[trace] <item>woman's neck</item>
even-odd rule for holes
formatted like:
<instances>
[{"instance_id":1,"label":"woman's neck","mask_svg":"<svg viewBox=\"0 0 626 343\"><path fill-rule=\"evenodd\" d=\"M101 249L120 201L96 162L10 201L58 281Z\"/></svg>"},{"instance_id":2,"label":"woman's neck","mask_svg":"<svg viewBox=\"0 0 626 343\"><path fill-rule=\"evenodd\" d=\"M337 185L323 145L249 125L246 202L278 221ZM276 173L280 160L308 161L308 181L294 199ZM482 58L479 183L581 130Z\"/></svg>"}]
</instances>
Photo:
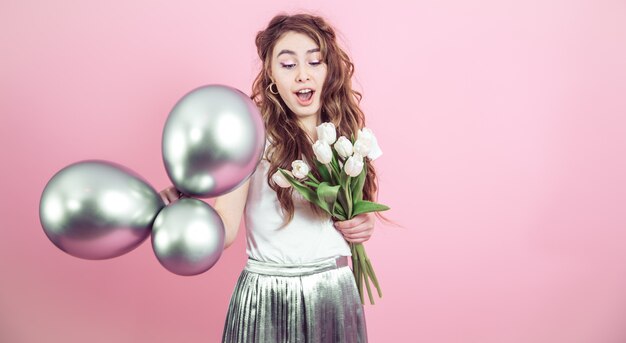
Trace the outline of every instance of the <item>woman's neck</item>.
<instances>
[{"instance_id":1,"label":"woman's neck","mask_svg":"<svg viewBox=\"0 0 626 343\"><path fill-rule=\"evenodd\" d=\"M317 132L316 128L321 124L321 119L319 115L312 115L299 119L301 126L311 141L311 142L315 142L317 139Z\"/></svg>"}]
</instances>

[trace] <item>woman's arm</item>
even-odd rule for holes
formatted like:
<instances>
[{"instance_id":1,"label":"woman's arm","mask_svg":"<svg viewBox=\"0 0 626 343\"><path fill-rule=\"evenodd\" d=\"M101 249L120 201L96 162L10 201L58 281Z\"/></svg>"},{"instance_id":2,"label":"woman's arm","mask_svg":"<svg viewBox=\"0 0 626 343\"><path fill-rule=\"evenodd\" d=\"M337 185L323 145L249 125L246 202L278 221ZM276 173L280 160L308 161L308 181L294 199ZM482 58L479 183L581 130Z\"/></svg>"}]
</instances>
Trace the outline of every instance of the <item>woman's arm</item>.
<instances>
[{"instance_id":1,"label":"woman's arm","mask_svg":"<svg viewBox=\"0 0 626 343\"><path fill-rule=\"evenodd\" d=\"M247 197L250 179L248 179L240 186L234 190L226 194L217 197L213 207L220 216L224 224L225 230L225 237L224 248L228 248L234 241L237 236ZM179 199L179 192L173 185L163 190L159 193L166 205Z\"/></svg>"},{"instance_id":2,"label":"woman's arm","mask_svg":"<svg viewBox=\"0 0 626 343\"><path fill-rule=\"evenodd\" d=\"M225 239L224 248L228 248L234 241L237 235L245 206L248 192L250 179L247 179L245 183L229 193L223 195L216 198L214 208L221 217L225 227Z\"/></svg>"}]
</instances>

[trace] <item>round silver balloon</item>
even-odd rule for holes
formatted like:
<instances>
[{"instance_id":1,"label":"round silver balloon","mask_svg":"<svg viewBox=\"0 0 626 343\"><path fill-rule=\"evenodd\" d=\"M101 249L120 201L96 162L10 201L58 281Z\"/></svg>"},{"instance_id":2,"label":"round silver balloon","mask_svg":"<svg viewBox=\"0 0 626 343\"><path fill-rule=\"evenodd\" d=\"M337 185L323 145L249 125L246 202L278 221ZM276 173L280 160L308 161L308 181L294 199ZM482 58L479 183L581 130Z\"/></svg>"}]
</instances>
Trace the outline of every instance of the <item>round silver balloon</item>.
<instances>
[{"instance_id":1,"label":"round silver balloon","mask_svg":"<svg viewBox=\"0 0 626 343\"><path fill-rule=\"evenodd\" d=\"M166 170L170 179L177 189L186 194L197 197L215 197L233 190L243 183L253 172L261 159L265 142L265 130L262 118L255 104L242 92L234 88L221 85L207 85L193 90L180 99L169 114L164 128L162 140L162 154Z\"/></svg>"},{"instance_id":2,"label":"round silver balloon","mask_svg":"<svg viewBox=\"0 0 626 343\"><path fill-rule=\"evenodd\" d=\"M219 215L211 206L200 200L189 198L184 198L165 207L157 216L153 224L152 239L153 250L160 263L167 269L176 274L185 276L196 275L204 272L211 268L219 259L223 250L225 235L224 225Z\"/></svg>"},{"instance_id":3,"label":"round silver balloon","mask_svg":"<svg viewBox=\"0 0 626 343\"><path fill-rule=\"evenodd\" d=\"M64 168L55 174L46 185L41 197L39 211L40 221L46 235L57 247L71 255L86 259L105 259L119 256L130 251L142 243L150 234L152 223L159 212L165 205L158 193L136 173L125 167L111 162L95 160L76 162Z\"/></svg>"}]
</instances>

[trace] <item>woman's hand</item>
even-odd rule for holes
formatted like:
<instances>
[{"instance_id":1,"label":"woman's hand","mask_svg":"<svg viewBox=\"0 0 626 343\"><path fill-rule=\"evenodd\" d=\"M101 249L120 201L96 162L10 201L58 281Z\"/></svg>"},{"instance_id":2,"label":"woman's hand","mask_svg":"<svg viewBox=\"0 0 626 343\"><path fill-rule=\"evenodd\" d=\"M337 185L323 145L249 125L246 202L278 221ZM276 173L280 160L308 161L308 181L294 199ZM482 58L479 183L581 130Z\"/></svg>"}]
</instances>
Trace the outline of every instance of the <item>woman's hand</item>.
<instances>
[{"instance_id":1,"label":"woman's hand","mask_svg":"<svg viewBox=\"0 0 626 343\"><path fill-rule=\"evenodd\" d=\"M169 186L171 187L166 188L159 192L159 194L166 205L176 201L182 197L182 193L177 190L174 186Z\"/></svg>"},{"instance_id":2,"label":"woman's hand","mask_svg":"<svg viewBox=\"0 0 626 343\"><path fill-rule=\"evenodd\" d=\"M347 241L353 243L362 243L370 239L370 238L373 233L375 220L373 212L360 214L349 220L343 221L336 221L334 224L335 228L340 231Z\"/></svg>"}]
</instances>

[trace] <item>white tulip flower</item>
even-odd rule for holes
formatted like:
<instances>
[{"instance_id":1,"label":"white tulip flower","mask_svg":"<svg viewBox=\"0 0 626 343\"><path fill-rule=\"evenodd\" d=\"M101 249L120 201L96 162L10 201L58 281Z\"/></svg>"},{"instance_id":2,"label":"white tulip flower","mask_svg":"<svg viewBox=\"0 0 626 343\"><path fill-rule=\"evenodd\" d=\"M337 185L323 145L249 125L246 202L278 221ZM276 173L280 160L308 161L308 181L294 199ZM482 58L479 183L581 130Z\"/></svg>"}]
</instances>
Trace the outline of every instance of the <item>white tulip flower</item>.
<instances>
[{"instance_id":1,"label":"white tulip flower","mask_svg":"<svg viewBox=\"0 0 626 343\"><path fill-rule=\"evenodd\" d=\"M318 141L319 140L326 142L328 145L332 145L336 140L336 129L333 123L329 122L325 122L327 123L323 123L316 128L318 137Z\"/></svg>"},{"instance_id":2,"label":"white tulip flower","mask_svg":"<svg viewBox=\"0 0 626 343\"><path fill-rule=\"evenodd\" d=\"M283 188L287 188L291 187L291 185L284 175L282 174L280 170L278 170L273 174L272 179L279 187ZM293 175L288 171L284 171L287 173L291 175Z\"/></svg>"},{"instance_id":3,"label":"white tulip flower","mask_svg":"<svg viewBox=\"0 0 626 343\"><path fill-rule=\"evenodd\" d=\"M330 145L325 142L326 141L317 140L313 145L313 150L316 157L319 162L323 164L327 164L331 162L333 154Z\"/></svg>"},{"instance_id":4,"label":"white tulip flower","mask_svg":"<svg viewBox=\"0 0 626 343\"><path fill-rule=\"evenodd\" d=\"M300 160L296 160L292 162L292 173L295 178L300 179L304 179L310 171L310 167L304 161Z\"/></svg>"},{"instance_id":5,"label":"white tulip flower","mask_svg":"<svg viewBox=\"0 0 626 343\"><path fill-rule=\"evenodd\" d=\"M371 129L367 128L362 128L358 133L357 140L361 139L365 139L370 141L370 149L368 153L362 156L367 156L370 160L374 160L378 158L382 155L382 151L379 146L376 138Z\"/></svg>"},{"instance_id":6,"label":"white tulip flower","mask_svg":"<svg viewBox=\"0 0 626 343\"><path fill-rule=\"evenodd\" d=\"M360 154L356 153L353 154L353 155L349 157L344 166L344 170L347 175L353 177L355 177L359 175L363 169L364 165L363 158Z\"/></svg>"},{"instance_id":7,"label":"white tulip flower","mask_svg":"<svg viewBox=\"0 0 626 343\"><path fill-rule=\"evenodd\" d=\"M372 145L372 141L369 137L361 136L355 141L353 149L355 154L356 153L362 156L366 156L370 153Z\"/></svg>"},{"instance_id":8,"label":"white tulip flower","mask_svg":"<svg viewBox=\"0 0 626 343\"><path fill-rule=\"evenodd\" d=\"M339 155L340 156L345 159L352 155L353 151L353 146L349 139L348 140L345 136L341 136L334 145L335 150L336 150Z\"/></svg>"}]
</instances>

